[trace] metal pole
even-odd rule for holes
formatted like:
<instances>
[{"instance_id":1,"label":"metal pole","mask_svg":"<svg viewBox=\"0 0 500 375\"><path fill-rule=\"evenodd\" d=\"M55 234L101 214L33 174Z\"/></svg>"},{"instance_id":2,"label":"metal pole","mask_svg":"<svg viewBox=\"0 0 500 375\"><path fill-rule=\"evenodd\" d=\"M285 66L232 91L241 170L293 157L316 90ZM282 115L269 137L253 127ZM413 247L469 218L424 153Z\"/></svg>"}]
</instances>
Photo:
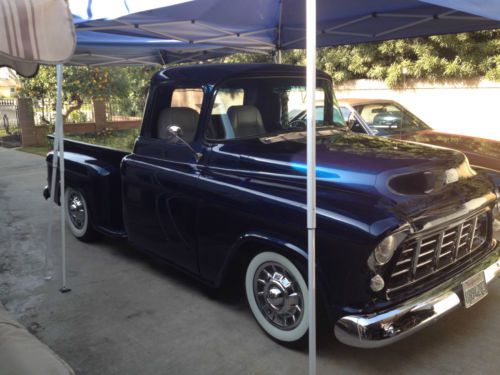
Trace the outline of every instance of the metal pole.
<instances>
[{"instance_id":1,"label":"metal pole","mask_svg":"<svg viewBox=\"0 0 500 375\"><path fill-rule=\"evenodd\" d=\"M315 231L316 227L316 130L315 107L316 79L316 0L306 0L306 94L307 98L306 102L307 116L307 218L308 240L308 284L309 290L308 299L309 321L309 375L316 375L316 267Z\"/></svg>"},{"instance_id":2,"label":"metal pole","mask_svg":"<svg viewBox=\"0 0 500 375\"><path fill-rule=\"evenodd\" d=\"M48 211L48 216L49 220L48 231L47 243L45 251L44 268L44 276L47 281L52 278L51 274L49 273L48 260L48 255L53 246L52 235L53 219L53 208L51 203L49 200ZM58 158L59 142L56 131L54 135L53 148L53 156L51 170L50 196L50 200L51 199L55 201L55 189L57 168Z\"/></svg>"},{"instance_id":3,"label":"metal pole","mask_svg":"<svg viewBox=\"0 0 500 375\"><path fill-rule=\"evenodd\" d=\"M56 119L55 124L56 139L58 137L59 152L60 180L60 209L61 233L61 245L62 279L62 285L60 289L62 293L70 291L66 284L66 249L65 226L65 220L66 204L64 195L65 193L65 176L64 153L63 131L62 110L62 90L63 68L63 64L59 64L56 66L57 86Z\"/></svg>"}]
</instances>

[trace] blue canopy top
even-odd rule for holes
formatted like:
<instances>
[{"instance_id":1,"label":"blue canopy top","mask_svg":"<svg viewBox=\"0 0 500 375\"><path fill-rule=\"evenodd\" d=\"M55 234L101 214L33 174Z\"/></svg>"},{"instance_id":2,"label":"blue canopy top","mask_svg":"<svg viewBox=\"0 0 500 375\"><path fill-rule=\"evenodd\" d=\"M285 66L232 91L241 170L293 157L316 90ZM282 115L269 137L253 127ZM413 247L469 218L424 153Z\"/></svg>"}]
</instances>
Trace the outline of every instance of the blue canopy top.
<instances>
[{"instance_id":1,"label":"blue canopy top","mask_svg":"<svg viewBox=\"0 0 500 375\"><path fill-rule=\"evenodd\" d=\"M114 0L110 3L123 3L132 9L136 3L143 4L134 9L143 9L135 13L117 12L124 15L115 19L105 18L95 19L97 13L90 12L91 17L79 16L75 18L77 34L96 31L135 37L177 40L191 46L208 45L252 51L305 48L305 0L299 0L146 0L134 1ZM317 10L318 46L329 46L422 36L500 28L500 2L482 0L317 0ZM81 0L92 8L96 3L89 0Z\"/></svg>"}]
</instances>

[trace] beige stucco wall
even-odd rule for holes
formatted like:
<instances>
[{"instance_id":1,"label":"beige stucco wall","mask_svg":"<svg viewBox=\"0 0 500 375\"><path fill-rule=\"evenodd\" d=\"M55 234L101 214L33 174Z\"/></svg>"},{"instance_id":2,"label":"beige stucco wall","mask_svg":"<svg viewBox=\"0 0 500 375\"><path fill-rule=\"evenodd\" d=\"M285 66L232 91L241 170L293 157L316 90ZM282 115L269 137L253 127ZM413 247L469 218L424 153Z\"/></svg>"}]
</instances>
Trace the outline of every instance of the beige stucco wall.
<instances>
[{"instance_id":1,"label":"beige stucco wall","mask_svg":"<svg viewBox=\"0 0 500 375\"><path fill-rule=\"evenodd\" d=\"M366 80L358 80L349 82L336 88L337 98L366 98L391 99L399 102L435 129L442 131L476 136L500 140L500 82L482 81L472 81L463 83L443 84L417 83L412 84L403 90L391 90L382 81Z\"/></svg>"}]
</instances>

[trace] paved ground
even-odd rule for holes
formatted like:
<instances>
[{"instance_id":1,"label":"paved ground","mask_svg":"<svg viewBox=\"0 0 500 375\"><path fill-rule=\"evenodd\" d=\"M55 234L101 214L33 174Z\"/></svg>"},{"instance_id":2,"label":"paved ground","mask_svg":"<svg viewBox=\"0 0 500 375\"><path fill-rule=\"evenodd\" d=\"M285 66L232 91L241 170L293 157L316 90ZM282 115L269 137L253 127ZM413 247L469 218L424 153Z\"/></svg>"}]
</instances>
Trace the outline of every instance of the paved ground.
<instances>
[{"instance_id":1,"label":"paved ground","mask_svg":"<svg viewBox=\"0 0 500 375\"><path fill-rule=\"evenodd\" d=\"M43 253L46 240L48 214L53 213L57 217L54 232L58 240L59 211L46 203L41 196L45 175L43 158L0 147L0 300L12 314L65 359L81 374L288 374L307 374L307 353L283 348L266 337L258 328L240 296L225 297L208 291L197 283L131 249L127 244L109 241L90 246L77 241L68 234L69 284L73 290L68 294L58 293L58 253L50 254L55 276L52 281L43 281ZM379 350L362 350L346 347L332 339L319 344L318 374L457 374L498 374L500 363L500 281L490 287L488 297L469 310L459 310L429 328L398 344Z\"/></svg>"}]
</instances>

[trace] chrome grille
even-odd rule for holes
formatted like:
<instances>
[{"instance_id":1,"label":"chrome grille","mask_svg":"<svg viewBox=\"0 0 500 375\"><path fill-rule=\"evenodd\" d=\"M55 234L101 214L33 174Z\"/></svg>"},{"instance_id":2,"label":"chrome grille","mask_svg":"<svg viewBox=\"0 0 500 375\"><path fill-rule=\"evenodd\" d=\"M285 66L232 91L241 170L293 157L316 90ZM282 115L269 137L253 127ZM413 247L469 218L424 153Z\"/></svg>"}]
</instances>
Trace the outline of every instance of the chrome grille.
<instances>
[{"instance_id":1,"label":"chrome grille","mask_svg":"<svg viewBox=\"0 0 500 375\"><path fill-rule=\"evenodd\" d=\"M403 245L389 278L387 285L387 293L392 293L429 276L448 266L455 264L478 253L486 242L488 230L488 213L482 213L456 225L452 225L441 231L408 239Z\"/></svg>"}]
</instances>

